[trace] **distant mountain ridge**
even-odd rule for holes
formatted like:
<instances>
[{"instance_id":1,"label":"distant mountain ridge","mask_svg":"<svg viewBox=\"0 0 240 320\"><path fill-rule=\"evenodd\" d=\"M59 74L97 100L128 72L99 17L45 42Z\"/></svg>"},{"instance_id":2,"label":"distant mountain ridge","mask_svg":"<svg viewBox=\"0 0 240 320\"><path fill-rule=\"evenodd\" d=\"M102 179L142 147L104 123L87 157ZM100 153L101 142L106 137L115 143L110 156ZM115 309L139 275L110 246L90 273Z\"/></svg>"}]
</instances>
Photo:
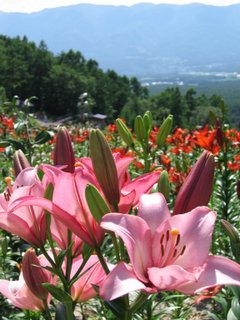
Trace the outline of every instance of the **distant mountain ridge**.
<instances>
[{"instance_id":1,"label":"distant mountain ridge","mask_svg":"<svg viewBox=\"0 0 240 320\"><path fill-rule=\"evenodd\" d=\"M82 4L45 10L29 14L19 13L6 13L0 12L0 33L12 37L26 35L30 41L34 41L38 44L42 39L47 45L49 50L58 53L72 49L81 51L87 59L91 58L97 61L102 69L113 69L122 74L144 76L161 74L203 70L216 71L240 71L240 4L223 7L209 6L195 3L188 5L146 4L142 3L131 7L123 6L115 6Z\"/></svg>"}]
</instances>

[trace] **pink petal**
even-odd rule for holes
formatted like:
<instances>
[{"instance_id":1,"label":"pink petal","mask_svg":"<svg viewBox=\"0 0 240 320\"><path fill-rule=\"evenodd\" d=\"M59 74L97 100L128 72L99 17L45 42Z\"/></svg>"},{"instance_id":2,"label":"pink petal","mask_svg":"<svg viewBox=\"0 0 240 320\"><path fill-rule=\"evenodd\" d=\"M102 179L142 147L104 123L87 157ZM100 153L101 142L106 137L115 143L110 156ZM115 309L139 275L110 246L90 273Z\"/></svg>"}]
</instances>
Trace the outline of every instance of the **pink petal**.
<instances>
[{"instance_id":1,"label":"pink petal","mask_svg":"<svg viewBox=\"0 0 240 320\"><path fill-rule=\"evenodd\" d=\"M156 171L155 172L149 173L144 174L138 177L132 181L130 182L122 188L122 192L127 193L133 191L131 190L135 190L136 191L136 195L134 201L133 206L135 206L138 204L140 196L145 193L148 193L156 182L157 182L159 178L160 172Z\"/></svg>"},{"instance_id":2,"label":"pink petal","mask_svg":"<svg viewBox=\"0 0 240 320\"><path fill-rule=\"evenodd\" d=\"M174 260L174 264L177 264L181 266L185 269L190 268L201 266L204 262L208 255L212 237L212 234L216 217L216 214L206 207L198 207L188 213L179 215L175 215L165 222L157 230L153 242L153 257L155 266L160 266L160 250L159 245L161 237L164 233L166 238L167 230L178 229L180 233L180 240L177 246L175 247L177 251L176 256L180 256ZM183 249L184 253L180 255ZM176 238L173 242L176 243ZM171 238L169 242L170 244Z\"/></svg>"},{"instance_id":3,"label":"pink petal","mask_svg":"<svg viewBox=\"0 0 240 320\"><path fill-rule=\"evenodd\" d=\"M124 185L130 181L130 176L127 170L128 170L128 167L130 164L134 159L133 157L127 156L121 157L119 153L113 155L115 160L118 175L119 185L119 189L121 190Z\"/></svg>"},{"instance_id":4,"label":"pink petal","mask_svg":"<svg viewBox=\"0 0 240 320\"><path fill-rule=\"evenodd\" d=\"M54 217L64 224L73 232L78 236L85 242L89 244L91 246L95 246L96 244L96 240L91 238L91 237L84 226L78 221L76 217L72 216L67 212L48 200L40 197L28 196L29 197L25 197L21 198L21 201L16 201L16 209L22 206L27 206L36 205L41 207L53 214ZM96 237L99 236L99 233L96 233Z\"/></svg>"},{"instance_id":5,"label":"pink petal","mask_svg":"<svg viewBox=\"0 0 240 320\"><path fill-rule=\"evenodd\" d=\"M240 286L240 265L225 257L221 256L212 256L210 255L206 261L206 263L204 266L204 270L197 281L179 287L178 290L186 294L194 294L202 291L210 287L218 285L231 285Z\"/></svg>"},{"instance_id":6,"label":"pink petal","mask_svg":"<svg viewBox=\"0 0 240 320\"><path fill-rule=\"evenodd\" d=\"M79 302L86 301L93 297L97 295L96 291L93 287L93 285L98 285L102 282L106 275L96 255L92 255L88 260L81 273L83 275L72 285L72 296L74 300ZM74 259L72 267L71 278L76 273L83 262L83 258L79 256L78 258Z\"/></svg>"},{"instance_id":7,"label":"pink petal","mask_svg":"<svg viewBox=\"0 0 240 320\"><path fill-rule=\"evenodd\" d=\"M172 265L162 268L155 268L157 267L149 268L148 271L149 279L156 288L161 291L168 290L174 290L180 285L186 283L190 281L194 282L196 279L195 275L192 273L188 272L181 267L176 265Z\"/></svg>"},{"instance_id":8,"label":"pink petal","mask_svg":"<svg viewBox=\"0 0 240 320\"><path fill-rule=\"evenodd\" d=\"M44 309L44 307L42 301L32 294L30 290L23 281L14 281L0 280L0 291L6 298L10 300L13 305L19 308L36 311Z\"/></svg>"},{"instance_id":9,"label":"pink petal","mask_svg":"<svg viewBox=\"0 0 240 320\"><path fill-rule=\"evenodd\" d=\"M143 194L140 198L138 209L138 216L145 220L149 226L151 230L152 234L154 234L156 230L163 222L171 217L165 198L162 194L158 193L154 193L150 194Z\"/></svg>"},{"instance_id":10,"label":"pink petal","mask_svg":"<svg viewBox=\"0 0 240 320\"><path fill-rule=\"evenodd\" d=\"M111 213L104 216L101 223L101 227L107 230L113 231L117 236L121 237L125 244L131 261L135 272L137 276L141 281L146 282L148 281L146 272L148 267L152 266L151 251L151 234L149 228L146 223L142 218L135 216L119 214L120 213Z\"/></svg>"},{"instance_id":11,"label":"pink petal","mask_svg":"<svg viewBox=\"0 0 240 320\"><path fill-rule=\"evenodd\" d=\"M100 285L100 290L99 292L101 297L106 301L115 299L135 290L140 290L145 288L145 285L137 279L132 270L128 265L123 262L120 262L108 275L101 286Z\"/></svg>"},{"instance_id":12,"label":"pink petal","mask_svg":"<svg viewBox=\"0 0 240 320\"><path fill-rule=\"evenodd\" d=\"M8 213L2 212L4 213L0 213L0 228L1 228L10 233L17 235L24 240L29 243L38 247L42 245L41 239L38 239L34 233L29 226L27 222L18 216L12 213Z\"/></svg>"},{"instance_id":13,"label":"pink petal","mask_svg":"<svg viewBox=\"0 0 240 320\"><path fill-rule=\"evenodd\" d=\"M131 208L134 201L136 195L136 191L134 190L133 190L129 193L125 194L124 195L122 191L120 197L120 201L118 205L118 211L121 213L128 213Z\"/></svg>"},{"instance_id":14,"label":"pink petal","mask_svg":"<svg viewBox=\"0 0 240 320\"><path fill-rule=\"evenodd\" d=\"M25 186L30 186L35 183L35 182L39 180L37 173L37 168L29 167L27 167L19 173L15 181L13 186L13 190L15 190L20 187Z\"/></svg>"}]
</instances>

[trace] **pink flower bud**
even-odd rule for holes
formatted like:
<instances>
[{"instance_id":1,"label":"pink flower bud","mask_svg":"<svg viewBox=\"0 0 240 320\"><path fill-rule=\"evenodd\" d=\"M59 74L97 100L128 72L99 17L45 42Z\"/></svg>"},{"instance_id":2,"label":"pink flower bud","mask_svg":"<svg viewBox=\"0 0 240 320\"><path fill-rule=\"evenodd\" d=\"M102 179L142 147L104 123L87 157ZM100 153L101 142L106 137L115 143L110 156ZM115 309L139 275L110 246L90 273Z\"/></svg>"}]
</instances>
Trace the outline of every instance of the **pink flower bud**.
<instances>
[{"instance_id":1,"label":"pink flower bud","mask_svg":"<svg viewBox=\"0 0 240 320\"><path fill-rule=\"evenodd\" d=\"M175 203L173 214L177 214L184 213L188 212L197 207L207 205L210 199L212 191L214 175L214 159L212 154L208 151L204 151L194 166L184 182L177 196Z\"/></svg>"},{"instance_id":2,"label":"pink flower bud","mask_svg":"<svg viewBox=\"0 0 240 320\"><path fill-rule=\"evenodd\" d=\"M54 150L54 165L66 165L66 168L63 169L63 171L71 173L73 173L75 169L74 165L75 163L75 159L70 136L66 128L64 127L59 129L56 138L56 142Z\"/></svg>"},{"instance_id":3,"label":"pink flower bud","mask_svg":"<svg viewBox=\"0 0 240 320\"><path fill-rule=\"evenodd\" d=\"M31 166L29 162L23 152L19 149L20 150L15 151L13 158L13 163L15 174L16 178L20 172L24 169Z\"/></svg>"},{"instance_id":4,"label":"pink flower bud","mask_svg":"<svg viewBox=\"0 0 240 320\"><path fill-rule=\"evenodd\" d=\"M48 295L48 291L41 284L49 282L49 278L48 273L40 264L39 260L35 253L33 249L29 249L25 254L22 261L22 270L23 276L27 286L31 290L34 295L43 300L47 300Z\"/></svg>"}]
</instances>

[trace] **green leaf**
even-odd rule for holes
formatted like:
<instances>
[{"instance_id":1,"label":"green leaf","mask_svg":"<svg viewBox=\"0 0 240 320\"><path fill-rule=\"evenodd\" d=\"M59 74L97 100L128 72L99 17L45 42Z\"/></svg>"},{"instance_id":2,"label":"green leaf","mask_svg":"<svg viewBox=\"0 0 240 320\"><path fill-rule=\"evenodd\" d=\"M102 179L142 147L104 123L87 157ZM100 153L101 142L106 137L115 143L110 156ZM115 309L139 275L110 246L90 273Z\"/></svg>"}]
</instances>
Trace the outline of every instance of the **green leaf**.
<instances>
[{"instance_id":1,"label":"green leaf","mask_svg":"<svg viewBox=\"0 0 240 320\"><path fill-rule=\"evenodd\" d=\"M5 140L4 140L0 140L0 148L5 148L11 144L7 141Z\"/></svg>"},{"instance_id":2,"label":"green leaf","mask_svg":"<svg viewBox=\"0 0 240 320\"><path fill-rule=\"evenodd\" d=\"M83 245L82 255L84 260L88 260L91 255L93 251L93 248L92 248L85 243Z\"/></svg>"},{"instance_id":3,"label":"green leaf","mask_svg":"<svg viewBox=\"0 0 240 320\"><path fill-rule=\"evenodd\" d=\"M36 135L35 140L35 144L43 144L52 139L53 137L53 133L51 131L45 130L40 132Z\"/></svg>"},{"instance_id":4,"label":"green leaf","mask_svg":"<svg viewBox=\"0 0 240 320\"><path fill-rule=\"evenodd\" d=\"M105 214L110 212L110 208L108 206L100 193L95 186L94 186L90 184L86 185L85 194L89 209L90 209L91 213L96 221L99 223L100 223L102 218Z\"/></svg>"},{"instance_id":5,"label":"green leaf","mask_svg":"<svg viewBox=\"0 0 240 320\"><path fill-rule=\"evenodd\" d=\"M44 283L42 284L54 298L63 303L72 303L72 299L70 295L60 288L53 285L49 283Z\"/></svg>"},{"instance_id":6,"label":"green leaf","mask_svg":"<svg viewBox=\"0 0 240 320\"><path fill-rule=\"evenodd\" d=\"M8 141L12 146L15 150L22 149L20 150L25 151L25 148L24 143L18 141L13 139L6 139L6 141Z\"/></svg>"}]
</instances>

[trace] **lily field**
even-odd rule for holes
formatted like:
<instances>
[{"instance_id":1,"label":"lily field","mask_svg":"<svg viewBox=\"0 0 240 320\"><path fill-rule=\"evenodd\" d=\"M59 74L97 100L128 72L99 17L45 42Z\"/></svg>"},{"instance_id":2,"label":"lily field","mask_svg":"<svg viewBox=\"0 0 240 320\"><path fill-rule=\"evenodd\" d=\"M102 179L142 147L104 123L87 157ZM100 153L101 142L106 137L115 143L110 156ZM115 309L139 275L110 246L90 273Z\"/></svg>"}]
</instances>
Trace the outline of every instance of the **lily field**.
<instances>
[{"instance_id":1,"label":"lily field","mask_svg":"<svg viewBox=\"0 0 240 320\"><path fill-rule=\"evenodd\" d=\"M171 114L161 123L156 123L149 111L136 117L133 128L129 128L123 119L117 119L115 123L99 127L92 123L69 123L64 126L43 126L30 114L10 103L3 108L0 117L0 166L1 172L0 189L0 319L54 319L58 320L89 319L151 320L158 319L193 319L240 320L240 131L217 119L211 124L192 129L173 127L174 120Z\"/></svg>"}]
</instances>

